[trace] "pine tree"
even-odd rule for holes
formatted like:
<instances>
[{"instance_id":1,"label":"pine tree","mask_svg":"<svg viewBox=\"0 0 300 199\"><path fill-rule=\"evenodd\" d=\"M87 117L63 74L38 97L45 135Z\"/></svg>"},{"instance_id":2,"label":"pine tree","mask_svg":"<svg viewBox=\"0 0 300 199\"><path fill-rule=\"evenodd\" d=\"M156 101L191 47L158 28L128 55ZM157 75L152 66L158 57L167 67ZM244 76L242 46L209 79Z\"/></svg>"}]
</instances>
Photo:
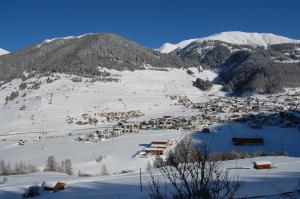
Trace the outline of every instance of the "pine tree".
<instances>
[{"instance_id":1,"label":"pine tree","mask_svg":"<svg viewBox=\"0 0 300 199\"><path fill-rule=\"evenodd\" d=\"M65 162L65 173L69 175L73 175L73 172L72 163L70 159L66 159Z\"/></svg>"},{"instance_id":2,"label":"pine tree","mask_svg":"<svg viewBox=\"0 0 300 199\"><path fill-rule=\"evenodd\" d=\"M6 171L6 164L3 159L1 159L0 164L0 175L4 175L4 174Z\"/></svg>"},{"instance_id":3,"label":"pine tree","mask_svg":"<svg viewBox=\"0 0 300 199\"><path fill-rule=\"evenodd\" d=\"M60 172L65 173L66 173L65 165L65 161L63 159L61 162L60 169L59 167Z\"/></svg>"},{"instance_id":4,"label":"pine tree","mask_svg":"<svg viewBox=\"0 0 300 199\"><path fill-rule=\"evenodd\" d=\"M103 164L101 170L100 171L100 175L103 175L101 176L105 175L109 175L108 171L105 164Z\"/></svg>"},{"instance_id":5,"label":"pine tree","mask_svg":"<svg viewBox=\"0 0 300 199\"><path fill-rule=\"evenodd\" d=\"M49 156L47 160L47 164L45 170L46 171L58 171L59 169L58 165L54 157L55 156Z\"/></svg>"}]
</instances>

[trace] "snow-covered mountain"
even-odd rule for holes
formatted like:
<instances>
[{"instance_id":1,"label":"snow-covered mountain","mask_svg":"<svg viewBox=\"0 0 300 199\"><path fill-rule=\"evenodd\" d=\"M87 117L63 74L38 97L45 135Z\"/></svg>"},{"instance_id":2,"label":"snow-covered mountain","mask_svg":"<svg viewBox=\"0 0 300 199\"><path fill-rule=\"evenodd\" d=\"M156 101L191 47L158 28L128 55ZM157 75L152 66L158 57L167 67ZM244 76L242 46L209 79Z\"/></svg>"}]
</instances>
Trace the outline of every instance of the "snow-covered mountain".
<instances>
[{"instance_id":1,"label":"snow-covered mountain","mask_svg":"<svg viewBox=\"0 0 300 199\"><path fill-rule=\"evenodd\" d=\"M125 71L144 70L148 67L153 67L159 70L164 70L167 68L197 68L206 69L218 72L223 83L236 93L241 93L245 91L276 92L280 91L284 87L294 87L300 85L299 75L300 71L298 64L300 61L300 41L265 33L225 32L204 38L187 40L174 44L166 44L161 48L159 52L127 39L121 36L111 33L97 33L57 38L53 39L48 39L38 44L32 45L15 52L9 56L0 56L0 82L5 83L17 78L25 79L24 72L31 74L59 73L82 76L93 76L96 78L102 78L110 75L99 71L99 67L121 71ZM255 46L263 46L268 48L258 48ZM172 53L166 53L174 50L178 49ZM251 71L243 71L247 68Z\"/></svg>"},{"instance_id":2,"label":"snow-covered mountain","mask_svg":"<svg viewBox=\"0 0 300 199\"><path fill-rule=\"evenodd\" d=\"M226 42L231 44L240 45L260 46L267 47L274 44L291 43L300 43L300 40L291 39L286 37L281 36L270 33L250 33L238 31L231 31L227 32L224 32L216 34L206 37L202 38L190 39L182 41L176 44L166 43L161 46L158 50L162 53L168 53L173 51L178 48L182 49L188 45L193 42L198 42L200 43L204 41L211 41L209 40Z\"/></svg>"},{"instance_id":3,"label":"snow-covered mountain","mask_svg":"<svg viewBox=\"0 0 300 199\"><path fill-rule=\"evenodd\" d=\"M10 53L9 52L1 48L0 49L0 56L6 54Z\"/></svg>"}]
</instances>

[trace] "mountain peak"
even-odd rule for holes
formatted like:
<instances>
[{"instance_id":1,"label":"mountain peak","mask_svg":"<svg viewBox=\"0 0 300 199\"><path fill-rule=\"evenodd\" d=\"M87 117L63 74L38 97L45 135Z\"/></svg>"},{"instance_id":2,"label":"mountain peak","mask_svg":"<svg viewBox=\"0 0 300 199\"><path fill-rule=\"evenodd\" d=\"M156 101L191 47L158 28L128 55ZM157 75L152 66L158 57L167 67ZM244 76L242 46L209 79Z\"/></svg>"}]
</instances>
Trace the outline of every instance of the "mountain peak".
<instances>
[{"instance_id":1,"label":"mountain peak","mask_svg":"<svg viewBox=\"0 0 300 199\"><path fill-rule=\"evenodd\" d=\"M5 50L0 48L0 56L6 54L10 53L9 52Z\"/></svg>"},{"instance_id":2,"label":"mountain peak","mask_svg":"<svg viewBox=\"0 0 300 199\"><path fill-rule=\"evenodd\" d=\"M238 45L242 45L259 46L267 47L271 45L285 43L300 43L300 40L291 39L286 37L281 36L270 33L252 33L237 31L227 31L229 32L224 32L216 34L207 37L185 40L180 42L176 44L164 43L159 50L160 52L164 53L168 53L173 51L178 48L183 48L193 42L201 42L205 41L214 40L225 42Z\"/></svg>"}]
</instances>

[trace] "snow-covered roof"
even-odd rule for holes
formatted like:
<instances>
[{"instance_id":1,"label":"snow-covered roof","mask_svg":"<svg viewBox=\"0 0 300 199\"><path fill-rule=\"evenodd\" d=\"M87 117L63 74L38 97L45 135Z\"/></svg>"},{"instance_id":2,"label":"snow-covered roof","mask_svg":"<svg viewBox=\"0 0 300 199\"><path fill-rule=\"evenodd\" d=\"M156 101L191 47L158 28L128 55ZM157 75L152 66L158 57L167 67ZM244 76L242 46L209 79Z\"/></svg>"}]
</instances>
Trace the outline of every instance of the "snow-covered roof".
<instances>
[{"instance_id":1,"label":"snow-covered roof","mask_svg":"<svg viewBox=\"0 0 300 199\"><path fill-rule=\"evenodd\" d=\"M163 149L159 148L153 148L149 147L151 148L146 148L145 151L163 151Z\"/></svg>"},{"instance_id":2,"label":"snow-covered roof","mask_svg":"<svg viewBox=\"0 0 300 199\"><path fill-rule=\"evenodd\" d=\"M151 144L151 147L156 148L166 148L167 146L167 144Z\"/></svg>"},{"instance_id":3,"label":"snow-covered roof","mask_svg":"<svg viewBox=\"0 0 300 199\"><path fill-rule=\"evenodd\" d=\"M56 181L46 181L42 183L42 185L43 187L52 188L59 182Z\"/></svg>"},{"instance_id":4,"label":"snow-covered roof","mask_svg":"<svg viewBox=\"0 0 300 199\"><path fill-rule=\"evenodd\" d=\"M255 161L254 164L259 165L271 165L272 164L271 161Z\"/></svg>"}]
</instances>

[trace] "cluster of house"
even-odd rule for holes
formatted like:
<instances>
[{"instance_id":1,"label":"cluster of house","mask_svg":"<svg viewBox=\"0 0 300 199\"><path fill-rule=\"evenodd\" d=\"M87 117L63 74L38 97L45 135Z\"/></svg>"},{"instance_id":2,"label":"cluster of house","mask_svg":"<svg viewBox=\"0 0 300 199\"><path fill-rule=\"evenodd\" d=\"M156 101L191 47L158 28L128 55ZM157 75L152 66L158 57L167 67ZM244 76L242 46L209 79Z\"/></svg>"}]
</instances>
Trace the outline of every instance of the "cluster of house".
<instances>
[{"instance_id":1,"label":"cluster of house","mask_svg":"<svg viewBox=\"0 0 300 199\"><path fill-rule=\"evenodd\" d=\"M92 116L88 114L82 114L80 119L74 118L76 117L67 116L66 122L69 124L85 125L89 124L91 125L95 125L97 124L99 120L95 117Z\"/></svg>"},{"instance_id":2,"label":"cluster of house","mask_svg":"<svg viewBox=\"0 0 300 199\"><path fill-rule=\"evenodd\" d=\"M140 129L146 130L151 129L175 129L177 130L181 128L181 129L188 130L197 130L198 128L198 121L196 116L186 117L177 117L169 116L165 116L161 118L154 118L147 121L142 121L140 124Z\"/></svg>"},{"instance_id":3,"label":"cluster of house","mask_svg":"<svg viewBox=\"0 0 300 199\"><path fill-rule=\"evenodd\" d=\"M97 113L96 115L100 117L105 119L108 122L114 121L118 121L127 120L132 118L136 118L145 115L142 112L138 111L128 111L126 112L107 112Z\"/></svg>"},{"instance_id":4,"label":"cluster of house","mask_svg":"<svg viewBox=\"0 0 300 199\"><path fill-rule=\"evenodd\" d=\"M77 139L76 137L76 141L82 141L97 142L102 141L113 138L118 137L126 133L139 133L139 129L140 129L139 123L122 121L123 122L119 122L118 125L112 128L108 129L109 128L102 130L103 131L98 130L85 134L85 136L79 136Z\"/></svg>"},{"instance_id":5,"label":"cluster of house","mask_svg":"<svg viewBox=\"0 0 300 199\"><path fill-rule=\"evenodd\" d=\"M300 114L297 114L293 112L282 112L276 113L278 112L274 113L260 113L256 115L249 115L248 120L248 126L252 128L262 128L262 126L278 126L282 128L291 128L296 127L300 125Z\"/></svg>"},{"instance_id":6,"label":"cluster of house","mask_svg":"<svg viewBox=\"0 0 300 199\"><path fill-rule=\"evenodd\" d=\"M167 97L171 100L176 101L175 104L176 105L182 105L186 107L192 107L197 103L192 102L187 96L175 95L166 95L166 97Z\"/></svg>"},{"instance_id":7,"label":"cluster of house","mask_svg":"<svg viewBox=\"0 0 300 199\"><path fill-rule=\"evenodd\" d=\"M138 111L129 111L125 112L106 112L96 113L93 115L86 114L82 114L80 119L74 118L76 117L67 116L66 122L69 124L86 125L86 124L95 125L100 121L103 122L118 122L124 120L126 120L142 116L144 115L142 112Z\"/></svg>"},{"instance_id":8,"label":"cluster of house","mask_svg":"<svg viewBox=\"0 0 300 199\"><path fill-rule=\"evenodd\" d=\"M173 144L168 140L155 140L157 141L153 141L148 145L150 146L144 149L144 150L139 153L140 157L157 156L164 155L165 151Z\"/></svg>"},{"instance_id":9,"label":"cluster of house","mask_svg":"<svg viewBox=\"0 0 300 199\"><path fill-rule=\"evenodd\" d=\"M230 121L240 121L249 122L250 127L255 128L265 124L274 125L278 124L281 127L294 127L299 125L299 118L295 115L286 117L289 113L285 116L279 114L291 111L296 112L300 112L300 91L292 90L291 93L263 96L240 97L220 96L222 97L212 96L208 102L203 103L193 102L185 96L176 95L166 96L175 102L176 105L181 105L190 108L199 110L201 114L197 115L199 125L204 126L209 126L216 123L222 123Z\"/></svg>"}]
</instances>

